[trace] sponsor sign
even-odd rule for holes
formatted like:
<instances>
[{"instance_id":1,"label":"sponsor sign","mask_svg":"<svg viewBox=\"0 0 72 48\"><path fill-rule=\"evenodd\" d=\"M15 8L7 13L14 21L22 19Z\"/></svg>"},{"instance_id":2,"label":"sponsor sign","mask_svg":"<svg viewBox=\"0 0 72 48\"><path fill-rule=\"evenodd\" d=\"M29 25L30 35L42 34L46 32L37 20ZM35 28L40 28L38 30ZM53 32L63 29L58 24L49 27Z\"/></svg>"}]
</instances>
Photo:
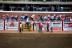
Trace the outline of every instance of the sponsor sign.
<instances>
[{"instance_id":1,"label":"sponsor sign","mask_svg":"<svg viewBox=\"0 0 72 48\"><path fill-rule=\"evenodd\" d=\"M6 30L18 30L18 27L6 27Z\"/></svg>"},{"instance_id":2,"label":"sponsor sign","mask_svg":"<svg viewBox=\"0 0 72 48\"><path fill-rule=\"evenodd\" d=\"M18 30L18 22L6 22L5 25L5 30Z\"/></svg>"},{"instance_id":3,"label":"sponsor sign","mask_svg":"<svg viewBox=\"0 0 72 48\"><path fill-rule=\"evenodd\" d=\"M49 31L51 27L51 23L53 23L53 30L57 31L61 31L62 29L62 23L58 22L60 23L55 23L51 22L50 24ZM37 22L34 26L34 30L39 30L39 26ZM47 30L47 28L46 23L43 23L43 28L42 29L43 31Z\"/></svg>"},{"instance_id":4,"label":"sponsor sign","mask_svg":"<svg viewBox=\"0 0 72 48\"><path fill-rule=\"evenodd\" d=\"M64 23L64 31L72 31L72 23Z\"/></svg>"},{"instance_id":5,"label":"sponsor sign","mask_svg":"<svg viewBox=\"0 0 72 48\"><path fill-rule=\"evenodd\" d=\"M62 29L62 23L60 22L56 23L53 23L53 30L57 31L61 31Z\"/></svg>"},{"instance_id":6,"label":"sponsor sign","mask_svg":"<svg viewBox=\"0 0 72 48\"><path fill-rule=\"evenodd\" d=\"M0 21L0 30L4 30L4 21Z\"/></svg>"}]
</instances>

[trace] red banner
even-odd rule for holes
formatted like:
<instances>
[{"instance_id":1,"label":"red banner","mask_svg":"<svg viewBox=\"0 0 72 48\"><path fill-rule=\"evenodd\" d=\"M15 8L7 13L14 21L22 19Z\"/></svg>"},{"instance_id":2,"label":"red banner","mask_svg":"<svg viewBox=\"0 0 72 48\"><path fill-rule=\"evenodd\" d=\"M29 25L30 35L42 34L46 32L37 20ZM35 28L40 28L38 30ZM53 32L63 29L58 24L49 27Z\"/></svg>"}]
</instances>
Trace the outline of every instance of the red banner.
<instances>
[{"instance_id":1,"label":"red banner","mask_svg":"<svg viewBox=\"0 0 72 48\"><path fill-rule=\"evenodd\" d=\"M72 23L68 23L68 27L72 27Z\"/></svg>"},{"instance_id":2,"label":"red banner","mask_svg":"<svg viewBox=\"0 0 72 48\"><path fill-rule=\"evenodd\" d=\"M62 28L53 28L53 30L58 31L62 30L60 29ZM52 31L52 28L51 29Z\"/></svg>"}]
</instances>

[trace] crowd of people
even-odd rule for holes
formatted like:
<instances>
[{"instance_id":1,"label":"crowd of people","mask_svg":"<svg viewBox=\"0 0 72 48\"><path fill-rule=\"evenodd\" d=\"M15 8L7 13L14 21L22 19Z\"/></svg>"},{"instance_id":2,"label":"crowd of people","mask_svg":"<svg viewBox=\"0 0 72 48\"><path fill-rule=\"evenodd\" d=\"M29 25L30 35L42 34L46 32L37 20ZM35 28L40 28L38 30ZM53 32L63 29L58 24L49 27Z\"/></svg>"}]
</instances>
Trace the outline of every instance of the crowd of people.
<instances>
[{"instance_id":1,"label":"crowd of people","mask_svg":"<svg viewBox=\"0 0 72 48\"><path fill-rule=\"evenodd\" d=\"M13 20L18 21L18 16L17 15L15 16L12 15L10 18L9 14L5 15L3 15L3 19L8 21L6 22L10 21L8 20L15 21Z\"/></svg>"},{"instance_id":2,"label":"crowd of people","mask_svg":"<svg viewBox=\"0 0 72 48\"><path fill-rule=\"evenodd\" d=\"M24 21L28 22L29 21L33 21L35 19L33 19L35 15L34 14L30 17L28 17L28 14L23 15L25 14L20 15L22 16L14 15L16 16L12 15L11 16L8 14L4 15L3 14L3 19L7 20L7 23L10 19L12 21L16 21L21 20L19 21Z\"/></svg>"},{"instance_id":3,"label":"crowd of people","mask_svg":"<svg viewBox=\"0 0 72 48\"><path fill-rule=\"evenodd\" d=\"M46 16L39 15L37 16L34 14L33 14L30 16L27 15L29 14L23 14L20 16L17 15L13 16L15 15L9 16L9 14L5 15L3 15L3 19L5 17L7 21L11 20L12 21L18 21L19 18L21 21L29 22L30 21L39 21L37 22L41 21L44 22L48 20L49 19L51 21L61 21L63 17L64 19L64 21L69 22L67 21L72 21L72 17L67 15L59 15L53 14L49 14Z\"/></svg>"},{"instance_id":4,"label":"crowd of people","mask_svg":"<svg viewBox=\"0 0 72 48\"><path fill-rule=\"evenodd\" d=\"M64 19L64 21L71 21L72 19L72 17L68 17L67 15L61 15L49 14L51 15L44 16L44 17L39 15L38 18L37 22L38 21L47 21L47 19L50 19L52 21L61 21L63 17Z\"/></svg>"},{"instance_id":5,"label":"crowd of people","mask_svg":"<svg viewBox=\"0 0 72 48\"><path fill-rule=\"evenodd\" d=\"M62 12L63 11L63 7L60 7L58 4L57 7L53 6L52 6L49 8L47 8L43 9L42 7L38 6L35 7L32 5L29 6L25 7L20 7L16 6L16 7L11 9L11 11L42 11L49 12L47 11L56 12L54 11L58 12Z\"/></svg>"},{"instance_id":6,"label":"crowd of people","mask_svg":"<svg viewBox=\"0 0 72 48\"><path fill-rule=\"evenodd\" d=\"M66 20L67 22L72 21L72 17L70 17L66 15L62 15L50 14L46 16L44 16L38 15L37 19L36 20L36 15L34 14L32 14L29 18L28 14L22 14L22 15L18 17L18 15L14 16L13 15L11 16L10 17L8 13L7 15L3 15L3 19L6 19L7 21L8 22L11 18L11 21L19 21L17 20L19 19L24 22L25 21L28 25L29 21L38 21L39 22L38 26L39 24L39 31L38 29L39 33L43 33L42 32L43 25L42 22L46 22L46 26L48 26L46 28L48 33L50 31L51 30L52 33L53 31L53 24L50 24L51 21L55 22L53 21L61 21L63 17L65 22ZM20 28L19 30L21 33L23 28L21 27L23 27L21 21L20 24ZM12 22L10 26L14 26L14 23ZM48 29L50 28L50 30Z\"/></svg>"},{"instance_id":7,"label":"crowd of people","mask_svg":"<svg viewBox=\"0 0 72 48\"><path fill-rule=\"evenodd\" d=\"M8 9L4 8L0 8L0 11L8 11L6 10L11 11L39 11L52 12L63 12L64 10L64 8L58 5L56 6L52 6L48 8L43 8L39 6L34 7L33 5L28 6L26 7L22 7L24 6L20 7L19 5L17 6L13 7L15 8L11 8L9 7ZM68 10L71 11L71 9Z\"/></svg>"}]
</instances>

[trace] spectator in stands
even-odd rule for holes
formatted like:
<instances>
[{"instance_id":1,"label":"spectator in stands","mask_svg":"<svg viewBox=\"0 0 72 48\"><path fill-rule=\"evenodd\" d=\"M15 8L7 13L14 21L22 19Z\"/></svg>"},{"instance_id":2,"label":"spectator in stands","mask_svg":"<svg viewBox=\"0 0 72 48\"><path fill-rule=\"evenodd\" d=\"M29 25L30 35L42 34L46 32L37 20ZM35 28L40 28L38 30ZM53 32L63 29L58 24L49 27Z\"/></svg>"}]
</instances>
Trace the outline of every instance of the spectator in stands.
<instances>
[{"instance_id":1,"label":"spectator in stands","mask_svg":"<svg viewBox=\"0 0 72 48\"><path fill-rule=\"evenodd\" d=\"M25 18L24 13L21 17L21 21L22 21L26 20L23 18Z\"/></svg>"},{"instance_id":2,"label":"spectator in stands","mask_svg":"<svg viewBox=\"0 0 72 48\"><path fill-rule=\"evenodd\" d=\"M13 11L11 7L10 10L11 11Z\"/></svg>"},{"instance_id":3,"label":"spectator in stands","mask_svg":"<svg viewBox=\"0 0 72 48\"><path fill-rule=\"evenodd\" d=\"M54 21L54 15L51 14L51 18L50 16L51 21Z\"/></svg>"},{"instance_id":4,"label":"spectator in stands","mask_svg":"<svg viewBox=\"0 0 72 48\"><path fill-rule=\"evenodd\" d=\"M72 17L70 17L70 21L72 21Z\"/></svg>"},{"instance_id":5,"label":"spectator in stands","mask_svg":"<svg viewBox=\"0 0 72 48\"><path fill-rule=\"evenodd\" d=\"M43 8L39 7L39 11L42 11L42 9Z\"/></svg>"},{"instance_id":6,"label":"spectator in stands","mask_svg":"<svg viewBox=\"0 0 72 48\"><path fill-rule=\"evenodd\" d=\"M12 22L13 20L14 22L14 18L15 19L13 15L11 17Z\"/></svg>"},{"instance_id":7,"label":"spectator in stands","mask_svg":"<svg viewBox=\"0 0 72 48\"><path fill-rule=\"evenodd\" d=\"M52 15L54 16L54 20L55 20L56 14Z\"/></svg>"},{"instance_id":8,"label":"spectator in stands","mask_svg":"<svg viewBox=\"0 0 72 48\"><path fill-rule=\"evenodd\" d=\"M43 18L42 14L40 18L43 23L44 20L44 16Z\"/></svg>"},{"instance_id":9,"label":"spectator in stands","mask_svg":"<svg viewBox=\"0 0 72 48\"><path fill-rule=\"evenodd\" d=\"M63 7L61 7L61 11L63 11Z\"/></svg>"},{"instance_id":10,"label":"spectator in stands","mask_svg":"<svg viewBox=\"0 0 72 48\"><path fill-rule=\"evenodd\" d=\"M4 11L1 7L0 10L0 11Z\"/></svg>"},{"instance_id":11,"label":"spectator in stands","mask_svg":"<svg viewBox=\"0 0 72 48\"><path fill-rule=\"evenodd\" d=\"M5 20L5 15L3 15L3 20Z\"/></svg>"},{"instance_id":12,"label":"spectator in stands","mask_svg":"<svg viewBox=\"0 0 72 48\"><path fill-rule=\"evenodd\" d=\"M30 10L30 6L28 6L27 8L28 12Z\"/></svg>"},{"instance_id":13,"label":"spectator in stands","mask_svg":"<svg viewBox=\"0 0 72 48\"><path fill-rule=\"evenodd\" d=\"M69 16L67 20L70 21L70 17Z\"/></svg>"},{"instance_id":14,"label":"spectator in stands","mask_svg":"<svg viewBox=\"0 0 72 48\"><path fill-rule=\"evenodd\" d=\"M30 9L30 11L33 11L33 6L31 4Z\"/></svg>"},{"instance_id":15,"label":"spectator in stands","mask_svg":"<svg viewBox=\"0 0 72 48\"><path fill-rule=\"evenodd\" d=\"M6 17L7 23L9 20L9 14L7 14Z\"/></svg>"},{"instance_id":16,"label":"spectator in stands","mask_svg":"<svg viewBox=\"0 0 72 48\"><path fill-rule=\"evenodd\" d=\"M57 9L57 11L60 12L61 10L61 8L58 4Z\"/></svg>"},{"instance_id":17,"label":"spectator in stands","mask_svg":"<svg viewBox=\"0 0 72 48\"><path fill-rule=\"evenodd\" d=\"M45 17L44 15L44 21L48 20L47 19L46 15Z\"/></svg>"},{"instance_id":18,"label":"spectator in stands","mask_svg":"<svg viewBox=\"0 0 72 48\"><path fill-rule=\"evenodd\" d=\"M56 22L58 19L58 15L56 15L55 18Z\"/></svg>"},{"instance_id":19,"label":"spectator in stands","mask_svg":"<svg viewBox=\"0 0 72 48\"><path fill-rule=\"evenodd\" d=\"M62 15L56 15L56 20L61 21L61 19Z\"/></svg>"},{"instance_id":20,"label":"spectator in stands","mask_svg":"<svg viewBox=\"0 0 72 48\"><path fill-rule=\"evenodd\" d=\"M47 18L47 20L50 19L50 15L48 15Z\"/></svg>"},{"instance_id":21,"label":"spectator in stands","mask_svg":"<svg viewBox=\"0 0 72 48\"><path fill-rule=\"evenodd\" d=\"M67 15L62 15L64 16L64 20L67 21L69 20L66 19L68 19Z\"/></svg>"},{"instance_id":22,"label":"spectator in stands","mask_svg":"<svg viewBox=\"0 0 72 48\"><path fill-rule=\"evenodd\" d=\"M35 15L34 13L31 17L31 20L34 21Z\"/></svg>"},{"instance_id":23,"label":"spectator in stands","mask_svg":"<svg viewBox=\"0 0 72 48\"><path fill-rule=\"evenodd\" d=\"M39 6L37 6L36 9L36 11L39 11Z\"/></svg>"},{"instance_id":24,"label":"spectator in stands","mask_svg":"<svg viewBox=\"0 0 72 48\"><path fill-rule=\"evenodd\" d=\"M18 10L18 6L17 5L15 9L16 9L17 12Z\"/></svg>"},{"instance_id":25,"label":"spectator in stands","mask_svg":"<svg viewBox=\"0 0 72 48\"><path fill-rule=\"evenodd\" d=\"M24 11L26 9L23 7L21 7L21 10Z\"/></svg>"},{"instance_id":26,"label":"spectator in stands","mask_svg":"<svg viewBox=\"0 0 72 48\"><path fill-rule=\"evenodd\" d=\"M51 11L54 12L55 11L55 7L53 6L51 6Z\"/></svg>"},{"instance_id":27,"label":"spectator in stands","mask_svg":"<svg viewBox=\"0 0 72 48\"><path fill-rule=\"evenodd\" d=\"M45 11L46 12L48 12L47 8Z\"/></svg>"},{"instance_id":28,"label":"spectator in stands","mask_svg":"<svg viewBox=\"0 0 72 48\"><path fill-rule=\"evenodd\" d=\"M59 15L60 18L62 18L62 15Z\"/></svg>"},{"instance_id":29,"label":"spectator in stands","mask_svg":"<svg viewBox=\"0 0 72 48\"><path fill-rule=\"evenodd\" d=\"M65 15L63 15L64 21L69 21L69 18Z\"/></svg>"},{"instance_id":30,"label":"spectator in stands","mask_svg":"<svg viewBox=\"0 0 72 48\"><path fill-rule=\"evenodd\" d=\"M29 22L29 18L27 18L26 22Z\"/></svg>"},{"instance_id":31,"label":"spectator in stands","mask_svg":"<svg viewBox=\"0 0 72 48\"><path fill-rule=\"evenodd\" d=\"M38 16L38 20L36 21L41 21L40 16L39 14Z\"/></svg>"},{"instance_id":32,"label":"spectator in stands","mask_svg":"<svg viewBox=\"0 0 72 48\"><path fill-rule=\"evenodd\" d=\"M24 20L26 21L28 17L28 15L26 13L25 16Z\"/></svg>"},{"instance_id":33,"label":"spectator in stands","mask_svg":"<svg viewBox=\"0 0 72 48\"><path fill-rule=\"evenodd\" d=\"M17 22L18 20L18 16L17 15L14 17Z\"/></svg>"}]
</instances>

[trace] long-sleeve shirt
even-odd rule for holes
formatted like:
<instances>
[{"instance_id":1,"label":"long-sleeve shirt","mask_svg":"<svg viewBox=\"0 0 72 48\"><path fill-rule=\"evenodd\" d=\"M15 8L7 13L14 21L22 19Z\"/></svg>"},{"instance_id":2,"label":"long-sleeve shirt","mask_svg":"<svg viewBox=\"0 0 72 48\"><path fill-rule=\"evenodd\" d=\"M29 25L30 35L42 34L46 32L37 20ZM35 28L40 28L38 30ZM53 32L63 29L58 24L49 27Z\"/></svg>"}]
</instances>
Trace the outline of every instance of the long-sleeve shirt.
<instances>
[{"instance_id":1,"label":"long-sleeve shirt","mask_svg":"<svg viewBox=\"0 0 72 48\"><path fill-rule=\"evenodd\" d=\"M42 22L39 22L39 27L42 28L43 26Z\"/></svg>"}]
</instances>

